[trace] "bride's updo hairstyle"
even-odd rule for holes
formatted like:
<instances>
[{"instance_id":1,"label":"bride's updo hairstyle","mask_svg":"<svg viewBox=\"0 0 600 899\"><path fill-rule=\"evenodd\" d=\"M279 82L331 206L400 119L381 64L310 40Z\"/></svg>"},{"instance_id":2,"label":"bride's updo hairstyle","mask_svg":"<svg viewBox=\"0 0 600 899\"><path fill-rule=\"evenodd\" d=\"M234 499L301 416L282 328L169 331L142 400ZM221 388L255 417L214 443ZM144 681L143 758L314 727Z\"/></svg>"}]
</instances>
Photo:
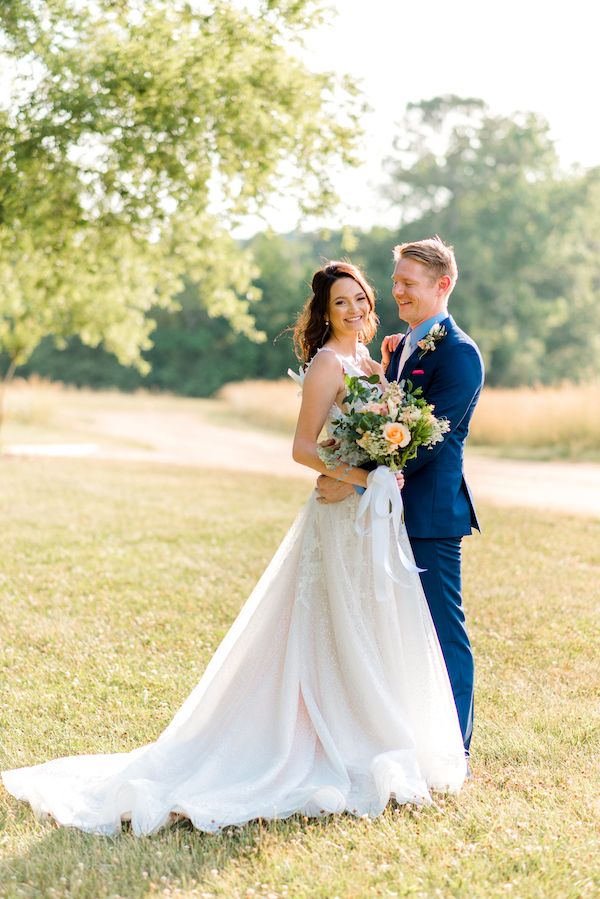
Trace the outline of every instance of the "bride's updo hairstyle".
<instances>
[{"instance_id":1,"label":"bride's updo hairstyle","mask_svg":"<svg viewBox=\"0 0 600 899\"><path fill-rule=\"evenodd\" d=\"M378 319L375 312L375 292L359 268L347 261L330 261L314 273L311 286L312 294L307 300L296 322L293 335L294 349L299 360L308 363L331 335L328 312L331 287L338 279L350 277L359 285L366 295L369 305L369 311L365 325L359 336L361 343L369 343L375 335L378 323Z\"/></svg>"}]
</instances>

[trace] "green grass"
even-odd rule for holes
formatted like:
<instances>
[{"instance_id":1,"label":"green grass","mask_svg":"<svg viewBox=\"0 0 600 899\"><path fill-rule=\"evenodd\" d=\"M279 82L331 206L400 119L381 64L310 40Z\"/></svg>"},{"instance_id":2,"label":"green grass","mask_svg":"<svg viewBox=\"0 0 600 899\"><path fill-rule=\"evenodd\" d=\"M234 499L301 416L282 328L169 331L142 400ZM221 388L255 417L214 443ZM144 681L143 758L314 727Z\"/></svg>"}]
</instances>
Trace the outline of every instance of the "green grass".
<instances>
[{"instance_id":1,"label":"green grass","mask_svg":"<svg viewBox=\"0 0 600 899\"><path fill-rule=\"evenodd\" d=\"M339 818L257 823L213 837L180 826L139 840L127 832L112 840L36 822L29 808L0 789L0 896L88 899L153 896L202 897L369 897L382 896L531 897L565 899L599 895L594 774L598 756L597 663L594 598L599 576L600 524L581 519L558 519L526 512L483 508L484 535L465 540L465 595L477 666L476 726L473 749L475 779L455 798L443 798L426 809L390 808L376 821ZM128 750L155 739L190 690L308 493L307 483L162 466L77 461L2 459L0 466L2 557L0 571L0 767L12 767L66 754Z\"/></svg>"}]
</instances>

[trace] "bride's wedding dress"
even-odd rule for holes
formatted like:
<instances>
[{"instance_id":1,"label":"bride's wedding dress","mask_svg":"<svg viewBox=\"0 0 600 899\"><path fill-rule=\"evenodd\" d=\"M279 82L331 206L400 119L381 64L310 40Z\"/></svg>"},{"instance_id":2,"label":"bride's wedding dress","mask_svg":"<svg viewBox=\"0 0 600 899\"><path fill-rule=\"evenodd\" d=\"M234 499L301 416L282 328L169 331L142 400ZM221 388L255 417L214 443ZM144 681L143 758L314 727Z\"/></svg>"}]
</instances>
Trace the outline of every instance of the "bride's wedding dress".
<instances>
[{"instance_id":1,"label":"bride's wedding dress","mask_svg":"<svg viewBox=\"0 0 600 899\"><path fill-rule=\"evenodd\" d=\"M360 497L355 494L338 504L319 504L312 494L210 662L202 678L157 741L127 753L69 757L2 773L4 784L13 796L28 801L38 815L51 815L58 823L98 834L115 834L127 818L136 834L149 834L167 823L173 813L185 816L199 829L210 832L261 817L274 820L297 813L312 816L343 812L378 815L392 797L399 803L430 803L430 789L459 791L466 773L463 745L448 676L418 574L403 569L392 527L388 529L390 564L400 583L393 582L393 597L382 603L375 598L371 538L357 534L355 520ZM405 554L414 559L403 527L399 539ZM345 370L358 374L344 358Z\"/></svg>"}]
</instances>

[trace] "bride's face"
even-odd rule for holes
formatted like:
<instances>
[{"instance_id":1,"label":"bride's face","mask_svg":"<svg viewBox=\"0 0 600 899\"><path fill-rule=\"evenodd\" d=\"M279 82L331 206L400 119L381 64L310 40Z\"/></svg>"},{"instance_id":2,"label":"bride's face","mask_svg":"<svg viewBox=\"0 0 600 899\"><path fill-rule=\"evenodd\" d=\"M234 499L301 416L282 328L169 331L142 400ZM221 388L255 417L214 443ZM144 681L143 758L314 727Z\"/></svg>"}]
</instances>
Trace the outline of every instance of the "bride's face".
<instances>
[{"instance_id":1,"label":"bride's face","mask_svg":"<svg viewBox=\"0 0 600 899\"><path fill-rule=\"evenodd\" d=\"M350 277L343 277L335 281L330 290L328 309L328 317L333 335L337 337L351 336L362 331L366 323L370 310L369 300L360 285Z\"/></svg>"}]
</instances>

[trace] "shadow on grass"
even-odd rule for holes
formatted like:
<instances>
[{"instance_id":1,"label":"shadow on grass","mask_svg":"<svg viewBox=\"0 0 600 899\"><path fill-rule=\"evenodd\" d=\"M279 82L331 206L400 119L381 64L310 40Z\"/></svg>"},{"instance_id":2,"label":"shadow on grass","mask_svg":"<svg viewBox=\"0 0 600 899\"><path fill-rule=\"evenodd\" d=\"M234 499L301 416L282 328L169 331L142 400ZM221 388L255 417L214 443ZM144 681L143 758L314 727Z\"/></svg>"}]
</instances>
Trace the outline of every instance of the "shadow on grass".
<instances>
[{"instance_id":1,"label":"shadow on grass","mask_svg":"<svg viewBox=\"0 0 600 899\"><path fill-rule=\"evenodd\" d=\"M148 836L136 837L127 824L123 824L121 833L113 837L86 834L72 828L63 828L50 821L37 821L26 804L9 799L7 819L2 824L21 835L23 850L0 861L0 884L2 899L15 897L76 896L80 899L101 899L118 896L134 899L159 892L169 895L182 895L179 891L200 890L210 894L223 889L222 880L229 875L247 877L247 887L261 879L255 869L264 853L305 836L317 836L328 828L331 816L319 819L296 815L277 821L256 820L240 827L228 827L216 835L196 830L187 818ZM335 820L346 819L356 822L354 815L335 815Z\"/></svg>"}]
</instances>

